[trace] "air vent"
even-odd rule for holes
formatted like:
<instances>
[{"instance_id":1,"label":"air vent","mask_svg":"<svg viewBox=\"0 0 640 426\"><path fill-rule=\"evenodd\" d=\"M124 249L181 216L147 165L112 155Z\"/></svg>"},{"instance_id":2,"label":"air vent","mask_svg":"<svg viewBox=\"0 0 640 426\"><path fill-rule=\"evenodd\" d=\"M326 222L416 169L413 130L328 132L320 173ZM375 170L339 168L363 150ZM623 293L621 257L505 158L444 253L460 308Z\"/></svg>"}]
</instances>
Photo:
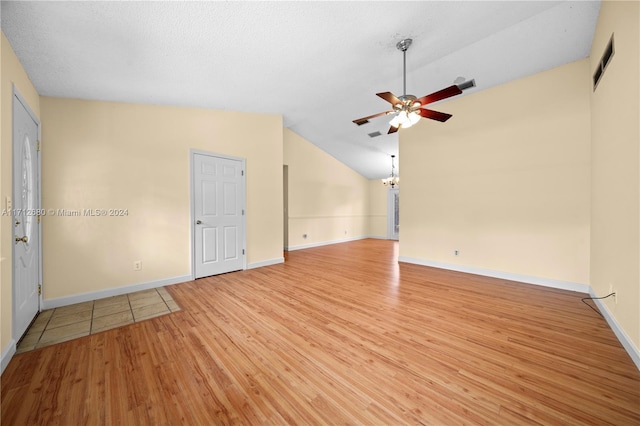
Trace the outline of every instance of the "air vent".
<instances>
[{"instance_id":1,"label":"air vent","mask_svg":"<svg viewBox=\"0 0 640 426\"><path fill-rule=\"evenodd\" d=\"M369 120L368 120L364 119L366 120L355 121L353 122L359 126L363 125L364 124L369 123Z\"/></svg>"},{"instance_id":2,"label":"air vent","mask_svg":"<svg viewBox=\"0 0 640 426\"><path fill-rule=\"evenodd\" d=\"M380 131L376 131L376 132L369 133L368 136L372 138L373 138L377 137L381 135L381 132Z\"/></svg>"},{"instance_id":3,"label":"air vent","mask_svg":"<svg viewBox=\"0 0 640 426\"><path fill-rule=\"evenodd\" d=\"M615 52L614 45L614 35L612 34L609 42L606 47L602 57L599 63L597 68L594 73L593 78L593 90L595 91L599 82L604 74L606 68L610 62Z\"/></svg>"}]
</instances>

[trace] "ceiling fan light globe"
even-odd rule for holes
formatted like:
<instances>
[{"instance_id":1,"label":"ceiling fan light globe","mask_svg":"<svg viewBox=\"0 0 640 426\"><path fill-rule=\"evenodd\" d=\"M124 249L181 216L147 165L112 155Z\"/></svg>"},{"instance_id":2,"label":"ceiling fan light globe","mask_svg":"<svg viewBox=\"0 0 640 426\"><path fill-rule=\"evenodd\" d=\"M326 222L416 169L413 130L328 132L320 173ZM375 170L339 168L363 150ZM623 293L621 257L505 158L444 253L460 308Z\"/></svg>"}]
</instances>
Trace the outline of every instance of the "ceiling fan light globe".
<instances>
[{"instance_id":1,"label":"ceiling fan light globe","mask_svg":"<svg viewBox=\"0 0 640 426\"><path fill-rule=\"evenodd\" d=\"M409 113L405 110L399 112L396 116L389 124L395 127L401 126L401 128L409 128L418 121L419 121L420 117L419 113L413 112Z\"/></svg>"},{"instance_id":2,"label":"ceiling fan light globe","mask_svg":"<svg viewBox=\"0 0 640 426\"><path fill-rule=\"evenodd\" d=\"M401 110L392 121L394 121L403 127L406 127L410 125L409 123L410 123L407 113L405 110ZM389 124L393 125L395 124L391 123ZM399 127L396 124L395 127Z\"/></svg>"},{"instance_id":3,"label":"ceiling fan light globe","mask_svg":"<svg viewBox=\"0 0 640 426\"><path fill-rule=\"evenodd\" d=\"M420 114L416 111L415 111L408 114L408 118L411 126L417 123L421 118Z\"/></svg>"}]
</instances>

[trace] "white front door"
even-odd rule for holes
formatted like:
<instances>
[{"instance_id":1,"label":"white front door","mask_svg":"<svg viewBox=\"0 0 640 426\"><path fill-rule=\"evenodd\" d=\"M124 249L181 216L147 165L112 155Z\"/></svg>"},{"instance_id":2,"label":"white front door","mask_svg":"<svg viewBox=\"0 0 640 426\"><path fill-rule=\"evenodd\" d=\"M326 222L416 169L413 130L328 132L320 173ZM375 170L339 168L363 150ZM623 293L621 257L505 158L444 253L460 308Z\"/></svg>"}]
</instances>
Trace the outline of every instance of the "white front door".
<instances>
[{"instance_id":1,"label":"white front door","mask_svg":"<svg viewBox=\"0 0 640 426\"><path fill-rule=\"evenodd\" d=\"M13 235L12 239L13 251L13 326L14 338L19 339L25 332L39 310L39 264L40 248L39 215L40 211L38 145L38 123L18 95L14 93L13 102L13 196L12 209Z\"/></svg>"},{"instance_id":2,"label":"white front door","mask_svg":"<svg viewBox=\"0 0 640 426\"><path fill-rule=\"evenodd\" d=\"M245 222L244 218L245 192L244 160L222 157L193 152L192 157L193 205L194 277L199 278L244 269L245 265Z\"/></svg>"}]
</instances>

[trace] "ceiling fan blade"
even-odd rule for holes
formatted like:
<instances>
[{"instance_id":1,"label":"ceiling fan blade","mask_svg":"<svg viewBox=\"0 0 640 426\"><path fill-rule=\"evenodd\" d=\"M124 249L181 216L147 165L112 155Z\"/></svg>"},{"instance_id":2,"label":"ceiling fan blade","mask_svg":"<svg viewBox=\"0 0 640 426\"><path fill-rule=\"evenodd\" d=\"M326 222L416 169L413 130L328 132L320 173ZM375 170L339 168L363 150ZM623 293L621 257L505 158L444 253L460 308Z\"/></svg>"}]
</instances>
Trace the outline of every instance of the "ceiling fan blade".
<instances>
[{"instance_id":1,"label":"ceiling fan blade","mask_svg":"<svg viewBox=\"0 0 640 426\"><path fill-rule=\"evenodd\" d=\"M453 85L441 90L425 96L417 100L421 105L425 105L460 94L463 92L457 85Z\"/></svg>"},{"instance_id":2,"label":"ceiling fan blade","mask_svg":"<svg viewBox=\"0 0 640 426\"><path fill-rule=\"evenodd\" d=\"M390 110L391 111L387 111L376 114L358 119L352 121L356 124L360 125L364 124L370 120L370 119L385 115L394 112Z\"/></svg>"},{"instance_id":3,"label":"ceiling fan blade","mask_svg":"<svg viewBox=\"0 0 640 426\"><path fill-rule=\"evenodd\" d=\"M393 105L395 105L402 102L396 96L390 92L383 92L381 93L380 93L375 94Z\"/></svg>"},{"instance_id":4,"label":"ceiling fan blade","mask_svg":"<svg viewBox=\"0 0 640 426\"><path fill-rule=\"evenodd\" d=\"M450 114L444 113L437 111L421 108L416 111L420 114L421 117L436 120L442 122L444 122L453 116Z\"/></svg>"},{"instance_id":5,"label":"ceiling fan blade","mask_svg":"<svg viewBox=\"0 0 640 426\"><path fill-rule=\"evenodd\" d=\"M396 127L392 126L390 126L390 127L387 134L391 134L397 132L401 126Z\"/></svg>"}]
</instances>

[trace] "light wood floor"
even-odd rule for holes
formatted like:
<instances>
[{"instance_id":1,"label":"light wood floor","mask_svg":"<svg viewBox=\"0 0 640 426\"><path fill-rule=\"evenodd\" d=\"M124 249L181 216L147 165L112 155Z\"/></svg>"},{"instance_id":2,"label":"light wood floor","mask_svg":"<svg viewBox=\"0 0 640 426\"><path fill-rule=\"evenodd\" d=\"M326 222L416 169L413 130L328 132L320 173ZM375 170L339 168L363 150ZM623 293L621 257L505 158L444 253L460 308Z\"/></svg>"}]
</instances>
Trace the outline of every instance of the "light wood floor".
<instances>
[{"instance_id":1,"label":"light wood floor","mask_svg":"<svg viewBox=\"0 0 640 426\"><path fill-rule=\"evenodd\" d=\"M580 301L582 294L406 264L397 264L397 245L391 241L365 240L287 253L285 264L239 272L166 287L183 311L15 356L1 378L2 425L53 424L163 425L260 424L355 424L378 425L423 424L449 425L470 424L593 424L640 425L640 374L604 320Z\"/></svg>"}]
</instances>

